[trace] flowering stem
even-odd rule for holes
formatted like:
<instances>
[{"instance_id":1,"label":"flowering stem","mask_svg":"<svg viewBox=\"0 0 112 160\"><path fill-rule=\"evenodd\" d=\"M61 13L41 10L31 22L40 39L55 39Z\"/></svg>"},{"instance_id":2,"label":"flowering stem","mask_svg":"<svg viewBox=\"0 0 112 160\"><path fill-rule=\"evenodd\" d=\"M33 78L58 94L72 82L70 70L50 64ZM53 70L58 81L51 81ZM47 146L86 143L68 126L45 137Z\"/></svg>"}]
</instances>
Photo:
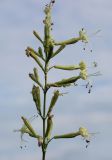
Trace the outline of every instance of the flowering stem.
<instances>
[{"instance_id":1,"label":"flowering stem","mask_svg":"<svg viewBox=\"0 0 112 160\"><path fill-rule=\"evenodd\" d=\"M46 121L46 103L47 89L47 62L45 62L45 66L44 70L45 68L44 77L45 82L44 93L44 98L43 111L43 139L42 152L42 160L45 160L46 150L45 137Z\"/></svg>"}]
</instances>

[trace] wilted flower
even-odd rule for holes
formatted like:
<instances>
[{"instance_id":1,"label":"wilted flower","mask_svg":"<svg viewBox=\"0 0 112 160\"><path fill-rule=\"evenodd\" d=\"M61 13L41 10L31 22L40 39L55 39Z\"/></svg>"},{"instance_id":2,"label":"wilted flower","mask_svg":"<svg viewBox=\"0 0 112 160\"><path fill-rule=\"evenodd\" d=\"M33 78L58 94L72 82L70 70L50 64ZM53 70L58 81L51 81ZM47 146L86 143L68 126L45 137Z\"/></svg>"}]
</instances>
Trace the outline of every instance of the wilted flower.
<instances>
[{"instance_id":1,"label":"wilted flower","mask_svg":"<svg viewBox=\"0 0 112 160\"><path fill-rule=\"evenodd\" d=\"M38 139L38 146L41 147L43 143L43 138L40 136Z\"/></svg>"},{"instance_id":2,"label":"wilted flower","mask_svg":"<svg viewBox=\"0 0 112 160\"><path fill-rule=\"evenodd\" d=\"M20 129L13 130L15 131L13 132L20 132L21 140L22 141L26 141L23 139L23 135L26 133L31 134L31 133L25 124L24 123ZM37 116L34 115L33 117L29 118L29 121L31 121L37 117Z\"/></svg>"}]
</instances>

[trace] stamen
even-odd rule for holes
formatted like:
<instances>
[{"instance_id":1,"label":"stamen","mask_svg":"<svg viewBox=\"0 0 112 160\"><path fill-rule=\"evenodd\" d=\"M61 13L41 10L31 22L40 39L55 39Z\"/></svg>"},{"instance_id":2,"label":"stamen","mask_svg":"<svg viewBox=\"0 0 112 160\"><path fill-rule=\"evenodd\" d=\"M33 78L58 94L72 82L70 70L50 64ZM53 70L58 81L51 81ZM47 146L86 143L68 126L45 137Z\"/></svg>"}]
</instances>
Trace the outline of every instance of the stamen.
<instances>
[{"instance_id":1,"label":"stamen","mask_svg":"<svg viewBox=\"0 0 112 160\"><path fill-rule=\"evenodd\" d=\"M99 71L92 74L89 74L88 77L93 76L98 76L103 75L99 72L101 71Z\"/></svg>"}]
</instances>

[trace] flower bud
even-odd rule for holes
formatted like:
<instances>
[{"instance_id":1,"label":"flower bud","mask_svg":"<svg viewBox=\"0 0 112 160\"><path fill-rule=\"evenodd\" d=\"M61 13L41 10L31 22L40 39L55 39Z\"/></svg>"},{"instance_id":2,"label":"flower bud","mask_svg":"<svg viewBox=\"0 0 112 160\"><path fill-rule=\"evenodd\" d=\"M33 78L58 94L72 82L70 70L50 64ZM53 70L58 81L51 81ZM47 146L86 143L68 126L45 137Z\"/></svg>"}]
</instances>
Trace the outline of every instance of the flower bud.
<instances>
[{"instance_id":1,"label":"flower bud","mask_svg":"<svg viewBox=\"0 0 112 160\"><path fill-rule=\"evenodd\" d=\"M33 31L33 33L38 40L43 44L43 42L41 38L37 32L35 31Z\"/></svg>"},{"instance_id":2,"label":"flower bud","mask_svg":"<svg viewBox=\"0 0 112 160\"><path fill-rule=\"evenodd\" d=\"M33 99L35 103L37 109L40 114L41 111L41 106L40 93L40 89L37 85L37 87L34 85L33 84L32 93Z\"/></svg>"},{"instance_id":3,"label":"flower bud","mask_svg":"<svg viewBox=\"0 0 112 160\"><path fill-rule=\"evenodd\" d=\"M39 81L39 77L37 68L35 68L34 69L33 68L34 74L36 81Z\"/></svg>"},{"instance_id":4,"label":"flower bud","mask_svg":"<svg viewBox=\"0 0 112 160\"><path fill-rule=\"evenodd\" d=\"M29 47L27 47L26 52L26 54L28 57L32 55L30 54L34 55L33 54L39 57L40 57L39 53L34 50L33 48Z\"/></svg>"},{"instance_id":5,"label":"flower bud","mask_svg":"<svg viewBox=\"0 0 112 160\"><path fill-rule=\"evenodd\" d=\"M47 120L47 127L45 136L47 139L48 141L50 139L53 126L53 120L52 122L53 115L50 115Z\"/></svg>"},{"instance_id":6,"label":"flower bud","mask_svg":"<svg viewBox=\"0 0 112 160\"><path fill-rule=\"evenodd\" d=\"M40 47L39 46L38 51L39 55L42 57L43 57L42 48Z\"/></svg>"},{"instance_id":7,"label":"flower bud","mask_svg":"<svg viewBox=\"0 0 112 160\"><path fill-rule=\"evenodd\" d=\"M48 115L52 112L53 108L55 105L58 99L59 95L59 90L56 90L54 93L53 97L52 97L51 101L48 112Z\"/></svg>"},{"instance_id":8,"label":"flower bud","mask_svg":"<svg viewBox=\"0 0 112 160\"><path fill-rule=\"evenodd\" d=\"M47 58L47 62L50 60L53 54L53 45L51 44L50 43L49 48Z\"/></svg>"},{"instance_id":9,"label":"flower bud","mask_svg":"<svg viewBox=\"0 0 112 160\"><path fill-rule=\"evenodd\" d=\"M36 53L32 51L32 52L28 50L30 49L26 49L26 54L29 58L29 56L33 58L37 63L44 72L44 70L43 65L41 63Z\"/></svg>"},{"instance_id":10,"label":"flower bud","mask_svg":"<svg viewBox=\"0 0 112 160\"><path fill-rule=\"evenodd\" d=\"M25 133L29 134L29 136L36 138L38 137L35 137L27 127L24 123L20 129L13 130L15 131L13 132L20 132L21 140L22 141L26 141L24 140L23 140L23 136ZM35 117L35 114L34 116L29 118L28 121L32 121Z\"/></svg>"},{"instance_id":11,"label":"flower bud","mask_svg":"<svg viewBox=\"0 0 112 160\"><path fill-rule=\"evenodd\" d=\"M35 82L36 82L35 76L31 73L29 73L29 77Z\"/></svg>"}]
</instances>

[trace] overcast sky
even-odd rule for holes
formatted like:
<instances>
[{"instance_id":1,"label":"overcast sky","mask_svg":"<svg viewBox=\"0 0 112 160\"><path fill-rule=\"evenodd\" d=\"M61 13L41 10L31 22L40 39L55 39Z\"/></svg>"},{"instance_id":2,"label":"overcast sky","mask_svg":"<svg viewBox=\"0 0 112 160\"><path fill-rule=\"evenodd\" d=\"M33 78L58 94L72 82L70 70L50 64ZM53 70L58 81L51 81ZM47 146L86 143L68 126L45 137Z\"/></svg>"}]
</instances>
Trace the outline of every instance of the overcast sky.
<instances>
[{"instance_id":1,"label":"overcast sky","mask_svg":"<svg viewBox=\"0 0 112 160\"><path fill-rule=\"evenodd\" d=\"M103 76L93 77L89 78L92 82L93 86L91 94L88 94L88 90L82 85L87 82L79 81L78 86L73 86L69 88L61 89L62 92L69 92L69 93L60 98L55 108L54 119L54 126L53 135L55 134L66 133L78 130L81 126L88 128L90 132L97 132L99 133L91 137L91 142L87 149L85 143L81 137L70 140L57 140L52 141L48 148L47 159L62 160L60 159L71 160L75 159L92 160L112 160L112 105L112 43L112 0L77 0L79 1L71 0L57 0L53 8L53 38L57 40L63 40L77 36L80 29L84 27L90 37L90 42L86 47L86 51L83 51L84 44L80 43L80 42L74 45L69 46L51 62L54 64L77 64L82 60L86 61L89 67L88 68L90 74L100 70ZM32 160L41 159L41 150L37 145L37 141L25 135L24 138L27 142L22 144L24 149L20 149L21 141L19 133L14 133L13 130L21 128L22 124L21 116L24 116L28 118L36 114L36 109L30 93L32 88L32 81L28 78L28 73L31 72L36 64L32 59L25 56L25 49L28 45L36 49L41 45L35 38L32 33L34 29L39 32L43 38L43 24L44 14L43 12L44 6L50 1L46 0L18 0L0 0L0 160L25 160L23 159ZM52 70L49 75L49 81L55 81L68 76L72 76L78 74L73 71L69 73L66 71L56 71ZM32 122L35 129L41 134L41 123L39 117ZM95 61L99 64L97 69L92 68L92 62ZM95 35L94 34L97 30L101 30L101 32ZM50 97L49 95L47 104L49 104ZM94 52L90 52L91 48Z\"/></svg>"}]
</instances>

